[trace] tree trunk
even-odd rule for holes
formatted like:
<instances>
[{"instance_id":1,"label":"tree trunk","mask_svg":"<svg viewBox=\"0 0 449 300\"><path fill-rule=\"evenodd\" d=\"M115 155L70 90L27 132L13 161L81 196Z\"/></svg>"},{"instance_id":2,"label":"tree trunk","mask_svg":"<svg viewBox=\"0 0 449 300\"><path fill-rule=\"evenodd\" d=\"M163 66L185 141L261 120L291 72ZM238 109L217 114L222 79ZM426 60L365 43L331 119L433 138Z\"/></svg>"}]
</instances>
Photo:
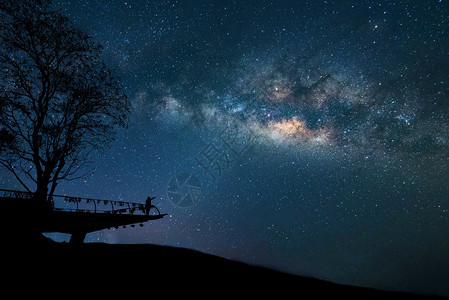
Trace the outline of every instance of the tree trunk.
<instances>
[{"instance_id":1,"label":"tree trunk","mask_svg":"<svg viewBox=\"0 0 449 300\"><path fill-rule=\"evenodd\" d=\"M37 181L37 187L35 192L34 193L33 198L35 213L40 215L48 213L50 211L51 207L47 197L48 191L48 183L49 182L44 179Z\"/></svg>"}]
</instances>

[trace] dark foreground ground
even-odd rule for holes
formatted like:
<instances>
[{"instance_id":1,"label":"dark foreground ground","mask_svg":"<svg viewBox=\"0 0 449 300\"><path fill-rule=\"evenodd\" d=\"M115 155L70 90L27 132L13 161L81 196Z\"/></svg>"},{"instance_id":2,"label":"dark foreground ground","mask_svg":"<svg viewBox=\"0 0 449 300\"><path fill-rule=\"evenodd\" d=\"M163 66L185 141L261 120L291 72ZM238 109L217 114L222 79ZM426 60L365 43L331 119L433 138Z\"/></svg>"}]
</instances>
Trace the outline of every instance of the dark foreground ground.
<instances>
[{"instance_id":1,"label":"dark foreground ground","mask_svg":"<svg viewBox=\"0 0 449 300\"><path fill-rule=\"evenodd\" d=\"M10 254L3 255L3 266L9 265L1 271L8 278L4 287L14 286L15 295L23 293L35 296L53 296L50 298L98 298L105 299L111 297L118 299L165 297L170 299L195 297L212 299L221 298L244 298L257 299L261 297L281 299L287 298L304 299L322 297L328 299L335 299L342 296L353 299L411 299L434 298L429 296L417 295L334 284L329 282L284 273L273 270L237 262L187 249L146 244L123 245L117 244L87 243L75 248L65 243L56 243L46 239L23 244L4 245Z\"/></svg>"}]
</instances>

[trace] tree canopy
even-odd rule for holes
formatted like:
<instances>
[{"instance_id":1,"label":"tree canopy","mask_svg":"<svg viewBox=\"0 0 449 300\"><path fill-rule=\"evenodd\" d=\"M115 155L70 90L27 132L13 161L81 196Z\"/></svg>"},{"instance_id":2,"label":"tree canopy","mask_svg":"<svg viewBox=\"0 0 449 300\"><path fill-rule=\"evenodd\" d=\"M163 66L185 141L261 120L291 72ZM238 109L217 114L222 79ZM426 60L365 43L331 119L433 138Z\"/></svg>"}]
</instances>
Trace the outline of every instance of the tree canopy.
<instances>
[{"instance_id":1,"label":"tree canopy","mask_svg":"<svg viewBox=\"0 0 449 300\"><path fill-rule=\"evenodd\" d=\"M32 191L42 199L48 194L52 194L60 180L78 178L86 174L88 164L93 152L106 146L113 141L116 128L126 126L129 104L127 97L120 89L118 81L101 59L102 47L89 36L77 28L59 11L51 9L49 1L11 0L1 2L0 7L0 150L0 163L13 174L28 191Z\"/></svg>"}]
</instances>

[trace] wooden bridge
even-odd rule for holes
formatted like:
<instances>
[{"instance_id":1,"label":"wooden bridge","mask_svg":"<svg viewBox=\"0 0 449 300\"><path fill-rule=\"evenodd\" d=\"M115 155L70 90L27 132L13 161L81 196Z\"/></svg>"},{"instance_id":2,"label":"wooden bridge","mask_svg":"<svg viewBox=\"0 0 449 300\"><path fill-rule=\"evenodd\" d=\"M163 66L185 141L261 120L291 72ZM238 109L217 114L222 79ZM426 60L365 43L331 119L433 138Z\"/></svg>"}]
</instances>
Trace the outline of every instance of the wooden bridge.
<instances>
[{"instance_id":1,"label":"wooden bridge","mask_svg":"<svg viewBox=\"0 0 449 300\"><path fill-rule=\"evenodd\" d=\"M133 227L138 223L142 227L144 222L163 218L167 214L161 214L157 206L145 207L145 204L120 201L54 195L47 203L48 205L43 209L38 200L33 198L33 193L21 191L0 189L0 198L1 216L4 220L12 217L17 221L10 226L15 226L23 231L56 232L71 234L70 243L79 244L83 242L86 234L92 232L108 228L130 225Z\"/></svg>"}]
</instances>

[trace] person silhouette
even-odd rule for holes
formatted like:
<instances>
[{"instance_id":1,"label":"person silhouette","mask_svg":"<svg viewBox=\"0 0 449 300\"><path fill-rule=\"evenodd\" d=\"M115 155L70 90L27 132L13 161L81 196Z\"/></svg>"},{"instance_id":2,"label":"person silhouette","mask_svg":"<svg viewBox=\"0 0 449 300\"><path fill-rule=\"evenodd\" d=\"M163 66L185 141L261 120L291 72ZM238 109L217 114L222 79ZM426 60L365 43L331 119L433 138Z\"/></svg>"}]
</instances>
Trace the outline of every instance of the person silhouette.
<instances>
[{"instance_id":1,"label":"person silhouette","mask_svg":"<svg viewBox=\"0 0 449 300\"><path fill-rule=\"evenodd\" d=\"M154 206L151 204L152 202L156 197L152 197L148 196L145 203L145 214L149 216L150 208Z\"/></svg>"}]
</instances>

